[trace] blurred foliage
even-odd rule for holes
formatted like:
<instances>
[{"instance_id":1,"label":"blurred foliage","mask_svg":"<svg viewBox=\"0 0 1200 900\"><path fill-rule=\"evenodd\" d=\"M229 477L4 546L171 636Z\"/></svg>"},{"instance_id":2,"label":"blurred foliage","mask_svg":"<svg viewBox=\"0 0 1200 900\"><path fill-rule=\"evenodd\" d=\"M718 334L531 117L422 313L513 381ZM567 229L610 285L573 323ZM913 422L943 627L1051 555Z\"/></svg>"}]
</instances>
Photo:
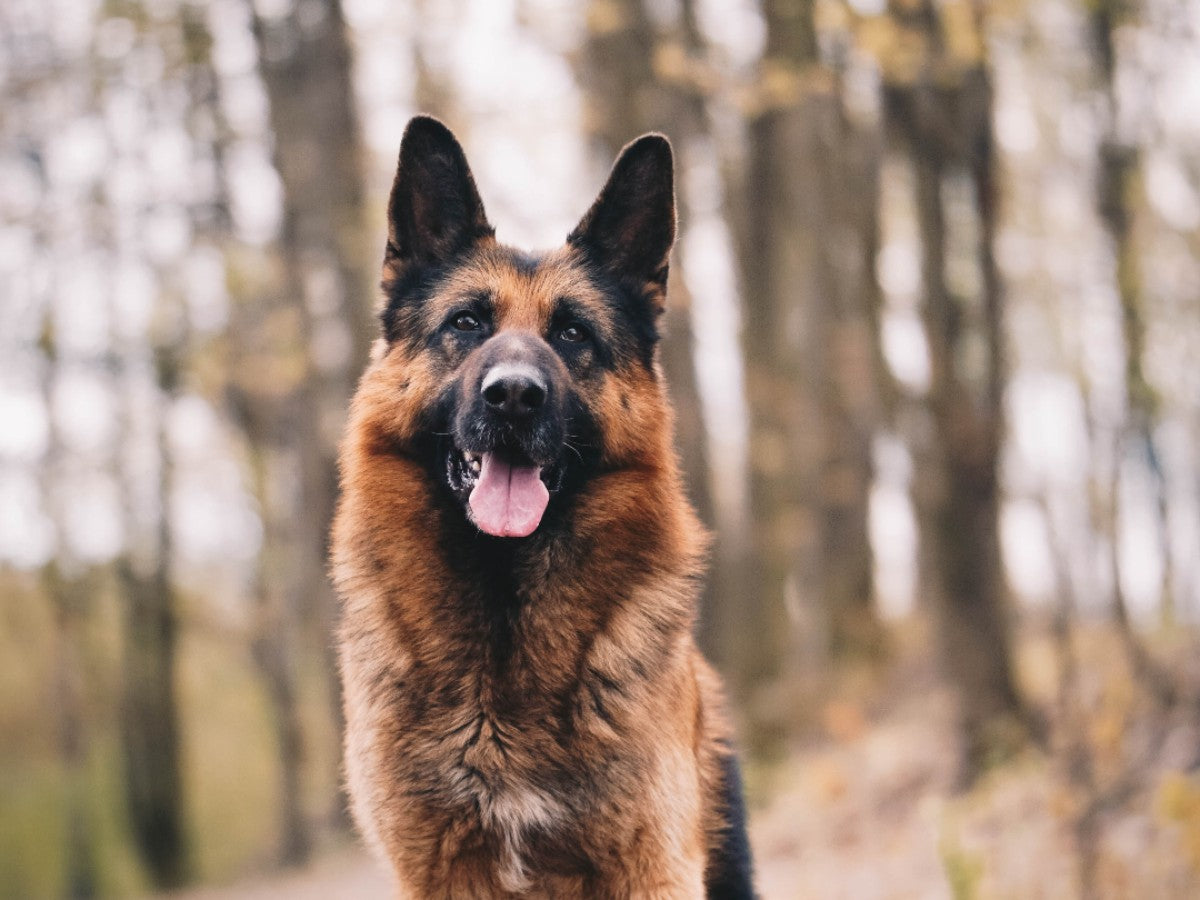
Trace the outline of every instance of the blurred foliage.
<instances>
[{"instance_id":1,"label":"blurred foliage","mask_svg":"<svg viewBox=\"0 0 1200 900\"><path fill-rule=\"evenodd\" d=\"M941 857L953 900L975 900L979 896L978 887L984 871L984 863L979 856L965 852L957 843L948 828L944 831L940 844Z\"/></svg>"},{"instance_id":2,"label":"blurred foliage","mask_svg":"<svg viewBox=\"0 0 1200 900\"><path fill-rule=\"evenodd\" d=\"M56 640L51 607L32 579L8 572L0 576L0 719L0 899L29 900L64 896L67 806L73 797L83 801L97 897L120 898L143 895L148 887L132 847L123 805L118 752L112 727L115 700L112 679L115 632L102 620L116 608L112 591L93 598L90 646L97 658L87 694L91 732L87 762L80 771L68 771L58 759L51 692ZM195 612L181 648L180 692L186 760L188 830L193 837L193 876L200 881L221 882L272 866L278 844L279 764L264 687L252 664L245 636L205 621L205 603L199 598L187 598ZM303 714L313 739L306 763L309 812L316 818L325 813L333 786L328 777L341 750L328 713L327 680L314 656L302 678Z\"/></svg>"},{"instance_id":3,"label":"blurred foliage","mask_svg":"<svg viewBox=\"0 0 1200 900\"><path fill-rule=\"evenodd\" d=\"M1200 777L1180 772L1168 772L1162 778L1158 787L1156 802L1156 813L1164 820L1179 827L1180 840L1194 875L1200 877Z\"/></svg>"}]
</instances>

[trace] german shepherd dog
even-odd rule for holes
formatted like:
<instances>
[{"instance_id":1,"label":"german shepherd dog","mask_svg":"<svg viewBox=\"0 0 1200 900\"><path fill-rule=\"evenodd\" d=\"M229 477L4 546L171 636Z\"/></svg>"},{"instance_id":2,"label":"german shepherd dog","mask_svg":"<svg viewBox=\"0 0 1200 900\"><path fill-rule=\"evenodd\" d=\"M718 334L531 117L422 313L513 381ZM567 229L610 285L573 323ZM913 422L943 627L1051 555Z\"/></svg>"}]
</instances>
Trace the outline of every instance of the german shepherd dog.
<instances>
[{"instance_id":1,"label":"german shepherd dog","mask_svg":"<svg viewBox=\"0 0 1200 900\"><path fill-rule=\"evenodd\" d=\"M406 128L388 209L389 233L383 269L383 332L353 402L341 456L342 497L333 532L333 573L344 608L339 645L347 724L346 769L355 820L366 840L394 868L401 898L746 898L754 896L741 787L717 679L692 639L695 603L707 538L684 494L672 445L672 420L656 351L675 222L671 147L662 135L646 135L624 148L597 200L559 250L529 255L496 242L461 147L438 120L418 116Z\"/></svg>"}]
</instances>

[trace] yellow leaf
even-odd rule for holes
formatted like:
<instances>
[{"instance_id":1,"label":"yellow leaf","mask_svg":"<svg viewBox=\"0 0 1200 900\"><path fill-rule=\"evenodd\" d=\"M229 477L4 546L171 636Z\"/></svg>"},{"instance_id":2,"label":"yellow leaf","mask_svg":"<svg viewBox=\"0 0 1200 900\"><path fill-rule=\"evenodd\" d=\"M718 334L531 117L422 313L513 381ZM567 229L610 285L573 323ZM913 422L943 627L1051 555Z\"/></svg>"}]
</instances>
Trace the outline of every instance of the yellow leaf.
<instances>
[{"instance_id":1,"label":"yellow leaf","mask_svg":"<svg viewBox=\"0 0 1200 900\"><path fill-rule=\"evenodd\" d=\"M861 736L866 731L867 723L861 708L856 704L835 700L826 704L822 711L822 719L825 728L834 739L843 742L850 742Z\"/></svg>"},{"instance_id":2,"label":"yellow leaf","mask_svg":"<svg viewBox=\"0 0 1200 900\"><path fill-rule=\"evenodd\" d=\"M627 17L622 4L613 0L595 0L588 6L586 21L588 31L594 35L601 36L612 34L622 30L627 27Z\"/></svg>"},{"instance_id":3,"label":"yellow leaf","mask_svg":"<svg viewBox=\"0 0 1200 900\"><path fill-rule=\"evenodd\" d=\"M984 47L975 14L971 4L960 0L952 0L942 5L943 20L943 32L949 56L954 62L965 65L975 65L984 58Z\"/></svg>"},{"instance_id":4,"label":"yellow leaf","mask_svg":"<svg viewBox=\"0 0 1200 900\"><path fill-rule=\"evenodd\" d=\"M1193 871L1200 872L1200 781L1181 772L1170 772L1164 776L1158 787L1156 799L1156 810L1160 819L1180 826L1183 847Z\"/></svg>"}]
</instances>

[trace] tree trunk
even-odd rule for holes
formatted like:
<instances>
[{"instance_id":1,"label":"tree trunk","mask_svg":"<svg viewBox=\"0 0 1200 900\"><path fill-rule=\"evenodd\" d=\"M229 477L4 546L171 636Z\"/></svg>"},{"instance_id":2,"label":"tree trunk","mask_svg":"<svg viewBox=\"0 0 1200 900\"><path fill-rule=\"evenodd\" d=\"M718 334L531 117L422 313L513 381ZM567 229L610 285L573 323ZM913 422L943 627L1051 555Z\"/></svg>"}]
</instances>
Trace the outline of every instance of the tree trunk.
<instances>
[{"instance_id":1,"label":"tree trunk","mask_svg":"<svg viewBox=\"0 0 1200 900\"><path fill-rule=\"evenodd\" d=\"M123 686L120 714L120 732L127 804L134 841L155 887L162 889L178 888L186 880L186 838L183 820L183 782L180 761L179 713L175 685L178 630L166 557L155 559L151 574L139 574L128 557L118 560L117 570L125 606L124 627Z\"/></svg>"},{"instance_id":2,"label":"tree trunk","mask_svg":"<svg viewBox=\"0 0 1200 900\"><path fill-rule=\"evenodd\" d=\"M1175 620L1174 581L1175 560L1170 538L1168 488L1160 451L1154 432L1158 419L1159 396L1145 374L1147 304L1142 290L1135 231L1135 198L1140 180L1140 155L1137 146L1120 134L1117 81L1117 62L1114 35L1117 27L1133 15L1133 6L1123 0L1100 0L1090 5L1089 22L1095 62L1104 102L1104 130L1100 141L1097 180L1097 206L1112 245L1117 293L1119 299L1125 364L1126 420L1123 445L1134 445L1140 450L1154 483L1156 520L1162 564L1159 586L1162 623L1170 625Z\"/></svg>"},{"instance_id":3,"label":"tree trunk","mask_svg":"<svg viewBox=\"0 0 1200 900\"><path fill-rule=\"evenodd\" d=\"M256 626L252 647L253 657L264 678L270 699L279 761L281 861L289 865L300 865L310 857L313 844L312 828L303 803L306 742L298 701L297 668L301 652L300 621L295 604L302 587L297 582L306 569L296 564L306 548L289 529L301 512L285 499L289 492L283 483L290 480L296 468L288 463L289 451L271 449L278 437L255 441L251 451L255 490L263 511L263 544L255 586Z\"/></svg>"},{"instance_id":4,"label":"tree trunk","mask_svg":"<svg viewBox=\"0 0 1200 900\"><path fill-rule=\"evenodd\" d=\"M802 667L812 670L821 659L875 658L882 648L882 632L873 603L872 559L868 530L868 499L872 481L871 444L880 394L874 345L876 220L872 211L877 203L879 154L871 149L874 141L851 126L841 102L836 74L819 60L814 2L787 3L764 2L767 37L760 68L756 109L748 123L748 148L741 205L736 215L744 306L743 341L750 420L750 505L755 526L756 580L747 597L747 633L757 636L747 647L739 678L748 684L763 686ZM764 648L762 635L776 636Z\"/></svg>"},{"instance_id":5,"label":"tree trunk","mask_svg":"<svg viewBox=\"0 0 1200 900\"><path fill-rule=\"evenodd\" d=\"M120 743L124 768L126 801L135 845L155 887L165 890L181 886L187 878L187 846L184 819L184 793L181 754L180 717L176 687L178 632L176 596L170 575L175 547L170 503L174 469L168 422L171 403L178 393L187 335L186 329L154 346L156 390L152 415L156 430L157 476L154 520L149 534L143 532L131 513L132 484L124 484L128 545L114 567L123 602L123 676L119 720ZM122 423L127 435L131 413L127 412Z\"/></svg>"},{"instance_id":6,"label":"tree trunk","mask_svg":"<svg viewBox=\"0 0 1200 900\"><path fill-rule=\"evenodd\" d=\"M87 900L97 895L95 843L88 818L90 787L87 770L90 735L86 633L90 597L95 590L94 573L81 573L68 561L63 537L66 526L64 501L60 488L64 450L54 415L48 418L47 450L39 472L40 492L56 532L55 556L42 567L40 585L52 605L55 635L54 693L58 751L65 778L64 816L65 820L64 893L71 900ZM54 382L58 374L58 354L53 335L52 319L49 310L40 342L44 355L41 385L42 401L48 411L52 408Z\"/></svg>"},{"instance_id":7,"label":"tree trunk","mask_svg":"<svg viewBox=\"0 0 1200 900\"><path fill-rule=\"evenodd\" d=\"M87 772L89 737L86 684L87 672L85 640L86 611L94 585L86 577L65 575L57 558L43 567L41 585L53 606L56 636L56 649L54 693L56 705L58 748L65 775L65 847L64 896L72 900L88 900L98 895L96 848L88 816L90 789Z\"/></svg>"},{"instance_id":8,"label":"tree trunk","mask_svg":"<svg viewBox=\"0 0 1200 900\"><path fill-rule=\"evenodd\" d=\"M285 604L315 631L314 640L323 653L327 684L339 735L343 727L333 636L337 615L336 599L327 578L328 533L337 497L336 449L349 396L366 360L375 333L372 310L374 292L367 274L376 253L365 244L362 156L351 73L351 52L339 0L327 0L314 4L298 4L282 17L265 20L255 15L254 29L275 142L275 161L284 189L284 216L280 245L288 303L297 304L305 374L286 404L292 417L270 429L291 452L300 494L286 539L296 542L285 577L295 595ZM276 661L266 667L276 703L291 703L295 693L280 675L291 663ZM334 808L334 820L343 826L349 822L340 792ZM295 839L286 855L296 858L306 841ZM283 747L300 742L300 736L281 733ZM292 721L295 714L279 709L280 722ZM294 772L284 780L299 781Z\"/></svg>"},{"instance_id":9,"label":"tree trunk","mask_svg":"<svg viewBox=\"0 0 1200 900\"><path fill-rule=\"evenodd\" d=\"M817 517L820 539L818 554L818 599L826 614L826 645L836 660L878 660L885 649L883 630L874 601L873 558L869 533L869 499L874 476L872 452L875 431L884 416L888 389L879 341L879 289L876 272L882 154L878 135L851 124L835 94L834 139L837 151L829 155L828 208L821 263L827 272L824 296L813 298L821 321L814 323L821 336L813 351L819 358L821 456L817 492Z\"/></svg>"},{"instance_id":10,"label":"tree trunk","mask_svg":"<svg viewBox=\"0 0 1200 900\"><path fill-rule=\"evenodd\" d=\"M1005 582L998 535L1000 496L998 469L1003 423L1004 354L1002 292L993 254L996 225L994 146L991 124L992 93L989 76L982 62L968 66L951 64L945 55L938 12L929 1L896 19L919 35L927 54L923 70L912 83L891 82L885 86L888 123L904 144L915 170L917 215L922 247L921 269L924 286L922 317L930 355L931 375L927 401L936 451L935 487L916 499L927 505L918 515L938 579L935 615L944 675L959 694L962 751L960 775L964 784L975 778L989 758L1023 732L1025 718L1013 675ZM947 282L946 192L953 175L970 179L978 230L975 260L979 274L979 296L972 298L954 296ZM974 338L983 351L983 365L973 369L963 347Z\"/></svg>"}]
</instances>

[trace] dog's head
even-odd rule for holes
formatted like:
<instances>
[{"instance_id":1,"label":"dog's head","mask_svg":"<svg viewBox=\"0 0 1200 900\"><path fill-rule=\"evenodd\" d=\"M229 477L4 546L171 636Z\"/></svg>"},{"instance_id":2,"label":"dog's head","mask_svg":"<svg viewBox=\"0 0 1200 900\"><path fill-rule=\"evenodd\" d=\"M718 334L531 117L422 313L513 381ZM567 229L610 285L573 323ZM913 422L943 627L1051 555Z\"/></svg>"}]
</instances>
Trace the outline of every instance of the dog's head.
<instances>
[{"instance_id":1,"label":"dog's head","mask_svg":"<svg viewBox=\"0 0 1200 900\"><path fill-rule=\"evenodd\" d=\"M668 256L675 234L671 147L665 137L648 134L625 147L597 200L558 250L532 256L496 242L461 147L448 129L434 118L418 117L406 128L388 209L389 234L383 271L385 303L380 354L364 386L378 414L372 417L381 439L428 464L431 475L480 530L499 537L525 537L537 530L549 506L605 470L658 463L669 454L660 435L669 434L657 363L658 322L665 300Z\"/></svg>"}]
</instances>

